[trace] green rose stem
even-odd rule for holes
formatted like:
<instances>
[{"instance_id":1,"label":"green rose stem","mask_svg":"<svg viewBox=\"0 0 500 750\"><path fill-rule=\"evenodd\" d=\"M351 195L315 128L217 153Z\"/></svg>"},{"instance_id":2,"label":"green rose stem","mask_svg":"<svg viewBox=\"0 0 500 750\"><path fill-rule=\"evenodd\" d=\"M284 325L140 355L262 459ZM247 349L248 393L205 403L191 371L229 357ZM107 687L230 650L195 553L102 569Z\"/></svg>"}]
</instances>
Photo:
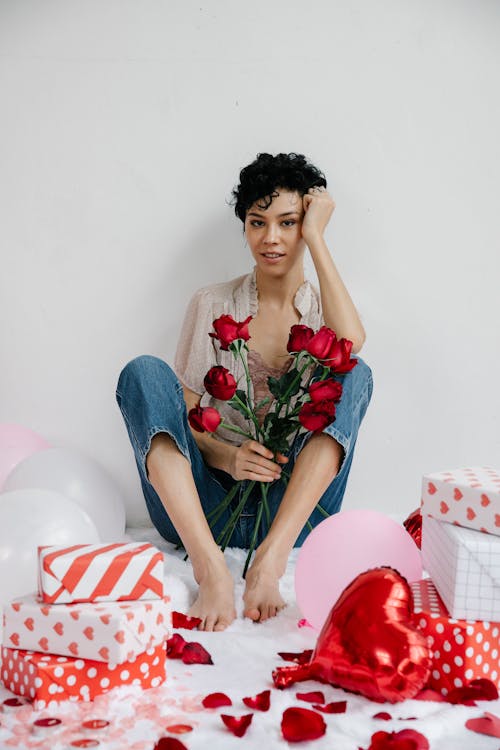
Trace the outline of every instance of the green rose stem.
<instances>
[{"instance_id":1,"label":"green rose stem","mask_svg":"<svg viewBox=\"0 0 500 750\"><path fill-rule=\"evenodd\" d=\"M215 541L221 548L224 551L231 538L239 518L242 512L246 502L256 482L254 481L249 482L248 486L245 490L238 504L234 510L225 526Z\"/></svg>"},{"instance_id":2,"label":"green rose stem","mask_svg":"<svg viewBox=\"0 0 500 750\"><path fill-rule=\"evenodd\" d=\"M243 579L245 579L250 560L252 555L255 548L258 531L261 523L262 516L264 504L263 498L258 504L257 513L255 522L250 546L246 559L245 564L242 575Z\"/></svg>"}]
</instances>

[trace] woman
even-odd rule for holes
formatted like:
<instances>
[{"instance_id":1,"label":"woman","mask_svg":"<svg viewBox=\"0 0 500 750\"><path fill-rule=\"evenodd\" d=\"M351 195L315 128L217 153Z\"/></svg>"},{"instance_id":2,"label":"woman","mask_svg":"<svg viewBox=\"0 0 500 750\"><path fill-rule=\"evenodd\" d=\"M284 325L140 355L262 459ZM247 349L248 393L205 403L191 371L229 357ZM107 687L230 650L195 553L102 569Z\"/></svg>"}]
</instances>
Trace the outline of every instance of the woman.
<instances>
[{"instance_id":1,"label":"woman","mask_svg":"<svg viewBox=\"0 0 500 750\"><path fill-rule=\"evenodd\" d=\"M289 483L275 482L268 492L272 523L266 536L260 539L246 579L244 616L259 622L276 615L285 604L278 589L292 546L299 546L307 535L306 521L315 526L323 517L314 509L319 500L329 514L340 510L359 426L370 400L372 385L370 370L362 361L343 378L343 392L335 421L322 432L302 434L293 443L286 456L279 454L274 461L272 452L259 443L228 431L215 435L190 430L186 413L198 404L207 405L211 397L204 391L203 378L211 365L233 367L229 352L222 352L208 335L216 318L225 313L242 322L249 316L249 363L254 389L264 393L268 375L279 375L290 363L287 346L291 325L304 324L316 330L324 324L353 342L352 353L359 352L365 338L363 326L324 241L324 232L335 206L326 188L325 176L301 155L293 154L261 154L240 172L240 183L233 192L236 214L240 218L255 265L253 272L234 280L198 290L188 307L175 359L175 374L167 364L154 357L139 357L126 366L120 376L116 394L135 453L147 507L157 529L170 542L182 542L190 558L200 591L189 613L202 619L201 630L224 630L235 618L233 580L214 537L226 523L230 509L219 520L213 535L205 515L220 503L231 484L240 479L271 483L281 475L281 464L287 464ZM250 497L229 546L248 547L255 515L256 497ZM319 280L319 292L304 277L304 253L308 247ZM224 413L224 421L231 422L231 413Z\"/></svg>"}]
</instances>

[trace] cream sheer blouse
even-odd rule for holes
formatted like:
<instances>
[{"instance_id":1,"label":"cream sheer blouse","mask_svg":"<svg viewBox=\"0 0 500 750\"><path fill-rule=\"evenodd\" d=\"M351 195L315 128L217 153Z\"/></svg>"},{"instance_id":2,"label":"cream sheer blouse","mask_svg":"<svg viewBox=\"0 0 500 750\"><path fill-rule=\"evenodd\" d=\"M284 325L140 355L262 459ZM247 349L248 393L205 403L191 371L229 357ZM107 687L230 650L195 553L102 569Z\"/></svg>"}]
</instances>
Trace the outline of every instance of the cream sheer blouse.
<instances>
[{"instance_id":1,"label":"cream sheer blouse","mask_svg":"<svg viewBox=\"0 0 500 750\"><path fill-rule=\"evenodd\" d=\"M220 350L219 343L207 334L213 330L213 321L224 314L230 315L237 321L244 321L249 315L256 316L258 308L258 297L255 272L255 267L252 272L229 281L201 288L193 296L187 308L174 360L174 370L181 383L194 392L201 395L200 406L212 406L219 411L224 422L239 427L247 432L251 432L245 418L225 402L215 399L205 391L203 381L206 374L212 366L219 365L228 369L235 377L240 388L245 389L246 384L244 371L240 359L235 360L231 352ZM307 325L316 331L323 323L319 293L307 279L298 289L294 301L295 307L300 314L300 324ZM247 438L220 426L216 434L217 438L234 445L239 445Z\"/></svg>"}]
</instances>

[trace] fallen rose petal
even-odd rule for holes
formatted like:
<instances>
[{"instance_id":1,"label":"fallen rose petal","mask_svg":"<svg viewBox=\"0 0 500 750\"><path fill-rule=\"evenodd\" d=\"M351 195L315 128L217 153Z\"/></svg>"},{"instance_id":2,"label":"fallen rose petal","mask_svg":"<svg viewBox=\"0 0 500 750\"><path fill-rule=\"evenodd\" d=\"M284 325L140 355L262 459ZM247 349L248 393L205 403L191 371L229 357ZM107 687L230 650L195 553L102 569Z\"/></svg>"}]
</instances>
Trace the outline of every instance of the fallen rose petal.
<instances>
[{"instance_id":1,"label":"fallen rose petal","mask_svg":"<svg viewBox=\"0 0 500 750\"><path fill-rule=\"evenodd\" d=\"M166 731L175 734L182 734L187 733L193 731L193 726L186 724L173 724L165 727Z\"/></svg>"},{"instance_id":2,"label":"fallen rose petal","mask_svg":"<svg viewBox=\"0 0 500 750\"><path fill-rule=\"evenodd\" d=\"M392 716L387 712L382 711L377 713L371 718L382 720L391 720Z\"/></svg>"},{"instance_id":3,"label":"fallen rose petal","mask_svg":"<svg viewBox=\"0 0 500 750\"><path fill-rule=\"evenodd\" d=\"M166 654L168 658L172 659L181 658L185 647L186 643L185 639L179 634L173 634L167 641Z\"/></svg>"},{"instance_id":4,"label":"fallen rose petal","mask_svg":"<svg viewBox=\"0 0 500 750\"><path fill-rule=\"evenodd\" d=\"M475 701L480 700L495 700L499 697L497 688L491 680L484 678L480 678L472 681L467 685L451 690L447 696L446 701L453 704L476 705Z\"/></svg>"},{"instance_id":5,"label":"fallen rose petal","mask_svg":"<svg viewBox=\"0 0 500 750\"><path fill-rule=\"evenodd\" d=\"M282 717L281 725L281 729L284 739L290 742L297 742L316 739L324 735L326 731L326 724L322 716L314 711L298 707L292 707L285 710Z\"/></svg>"},{"instance_id":6,"label":"fallen rose petal","mask_svg":"<svg viewBox=\"0 0 500 750\"><path fill-rule=\"evenodd\" d=\"M186 745L176 738L168 737L161 737L154 746L154 750L187 750Z\"/></svg>"},{"instance_id":7,"label":"fallen rose petal","mask_svg":"<svg viewBox=\"0 0 500 750\"><path fill-rule=\"evenodd\" d=\"M244 697L242 700L244 704L250 708L262 711L268 711L270 707L270 690L266 690L252 697Z\"/></svg>"},{"instance_id":8,"label":"fallen rose petal","mask_svg":"<svg viewBox=\"0 0 500 750\"><path fill-rule=\"evenodd\" d=\"M424 735L411 729L405 729L398 732L391 732L379 731L372 735L371 740L371 744L367 750L430 750L430 746L428 741Z\"/></svg>"},{"instance_id":9,"label":"fallen rose petal","mask_svg":"<svg viewBox=\"0 0 500 750\"><path fill-rule=\"evenodd\" d=\"M223 706L228 706L232 705L232 700L225 694L220 692L216 692L208 695L202 700L202 705L206 708L217 708Z\"/></svg>"},{"instance_id":10,"label":"fallen rose petal","mask_svg":"<svg viewBox=\"0 0 500 750\"><path fill-rule=\"evenodd\" d=\"M483 716L470 719L465 722L465 727L470 730L479 733L495 737L500 739L500 717L490 713L486 712Z\"/></svg>"},{"instance_id":11,"label":"fallen rose petal","mask_svg":"<svg viewBox=\"0 0 500 750\"><path fill-rule=\"evenodd\" d=\"M201 622L201 618L192 617L180 612L172 611L172 628L181 628L189 630L196 629Z\"/></svg>"},{"instance_id":12,"label":"fallen rose petal","mask_svg":"<svg viewBox=\"0 0 500 750\"><path fill-rule=\"evenodd\" d=\"M309 663L311 659L313 651L312 649L308 649L301 652L278 652L278 654L282 659L286 661L290 661L301 665Z\"/></svg>"},{"instance_id":13,"label":"fallen rose petal","mask_svg":"<svg viewBox=\"0 0 500 750\"><path fill-rule=\"evenodd\" d=\"M347 705L347 701L336 701L338 702L333 702L323 705L315 704L311 707L323 713L332 714L338 714L346 712Z\"/></svg>"},{"instance_id":14,"label":"fallen rose petal","mask_svg":"<svg viewBox=\"0 0 500 750\"><path fill-rule=\"evenodd\" d=\"M184 664L213 664L213 661L208 651L198 642L189 642L185 644L181 657Z\"/></svg>"},{"instance_id":15,"label":"fallen rose petal","mask_svg":"<svg viewBox=\"0 0 500 750\"><path fill-rule=\"evenodd\" d=\"M238 717L222 714L221 713L221 718L226 727L237 737L243 737L252 721L253 714L249 714Z\"/></svg>"},{"instance_id":16,"label":"fallen rose petal","mask_svg":"<svg viewBox=\"0 0 500 750\"><path fill-rule=\"evenodd\" d=\"M318 703L325 704L325 699L323 691L311 691L313 692L301 693L296 693L296 698L310 703Z\"/></svg>"}]
</instances>

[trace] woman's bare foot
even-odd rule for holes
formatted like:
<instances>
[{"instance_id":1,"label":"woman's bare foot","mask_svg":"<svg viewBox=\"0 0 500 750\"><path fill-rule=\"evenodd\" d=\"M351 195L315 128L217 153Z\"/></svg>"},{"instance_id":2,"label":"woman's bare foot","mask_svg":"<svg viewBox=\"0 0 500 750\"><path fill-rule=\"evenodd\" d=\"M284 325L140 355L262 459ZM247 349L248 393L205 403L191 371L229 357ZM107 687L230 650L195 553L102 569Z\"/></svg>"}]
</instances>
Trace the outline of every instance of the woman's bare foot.
<instances>
[{"instance_id":1,"label":"woman's bare foot","mask_svg":"<svg viewBox=\"0 0 500 750\"><path fill-rule=\"evenodd\" d=\"M243 615L256 622L262 622L277 615L279 611L285 607L286 603L280 595L279 586L279 580L284 571L285 565L281 566L268 554L259 555L259 551L257 551L253 562L246 575L246 584L243 599L245 606Z\"/></svg>"},{"instance_id":2,"label":"woman's bare foot","mask_svg":"<svg viewBox=\"0 0 500 750\"><path fill-rule=\"evenodd\" d=\"M197 629L207 631L222 631L235 619L236 615L234 600L234 584L233 579L221 553L221 559L208 561L200 570L195 570L195 578L199 586L198 596L189 611L190 616L199 617L202 621Z\"/></svg>"}]
</instances>

